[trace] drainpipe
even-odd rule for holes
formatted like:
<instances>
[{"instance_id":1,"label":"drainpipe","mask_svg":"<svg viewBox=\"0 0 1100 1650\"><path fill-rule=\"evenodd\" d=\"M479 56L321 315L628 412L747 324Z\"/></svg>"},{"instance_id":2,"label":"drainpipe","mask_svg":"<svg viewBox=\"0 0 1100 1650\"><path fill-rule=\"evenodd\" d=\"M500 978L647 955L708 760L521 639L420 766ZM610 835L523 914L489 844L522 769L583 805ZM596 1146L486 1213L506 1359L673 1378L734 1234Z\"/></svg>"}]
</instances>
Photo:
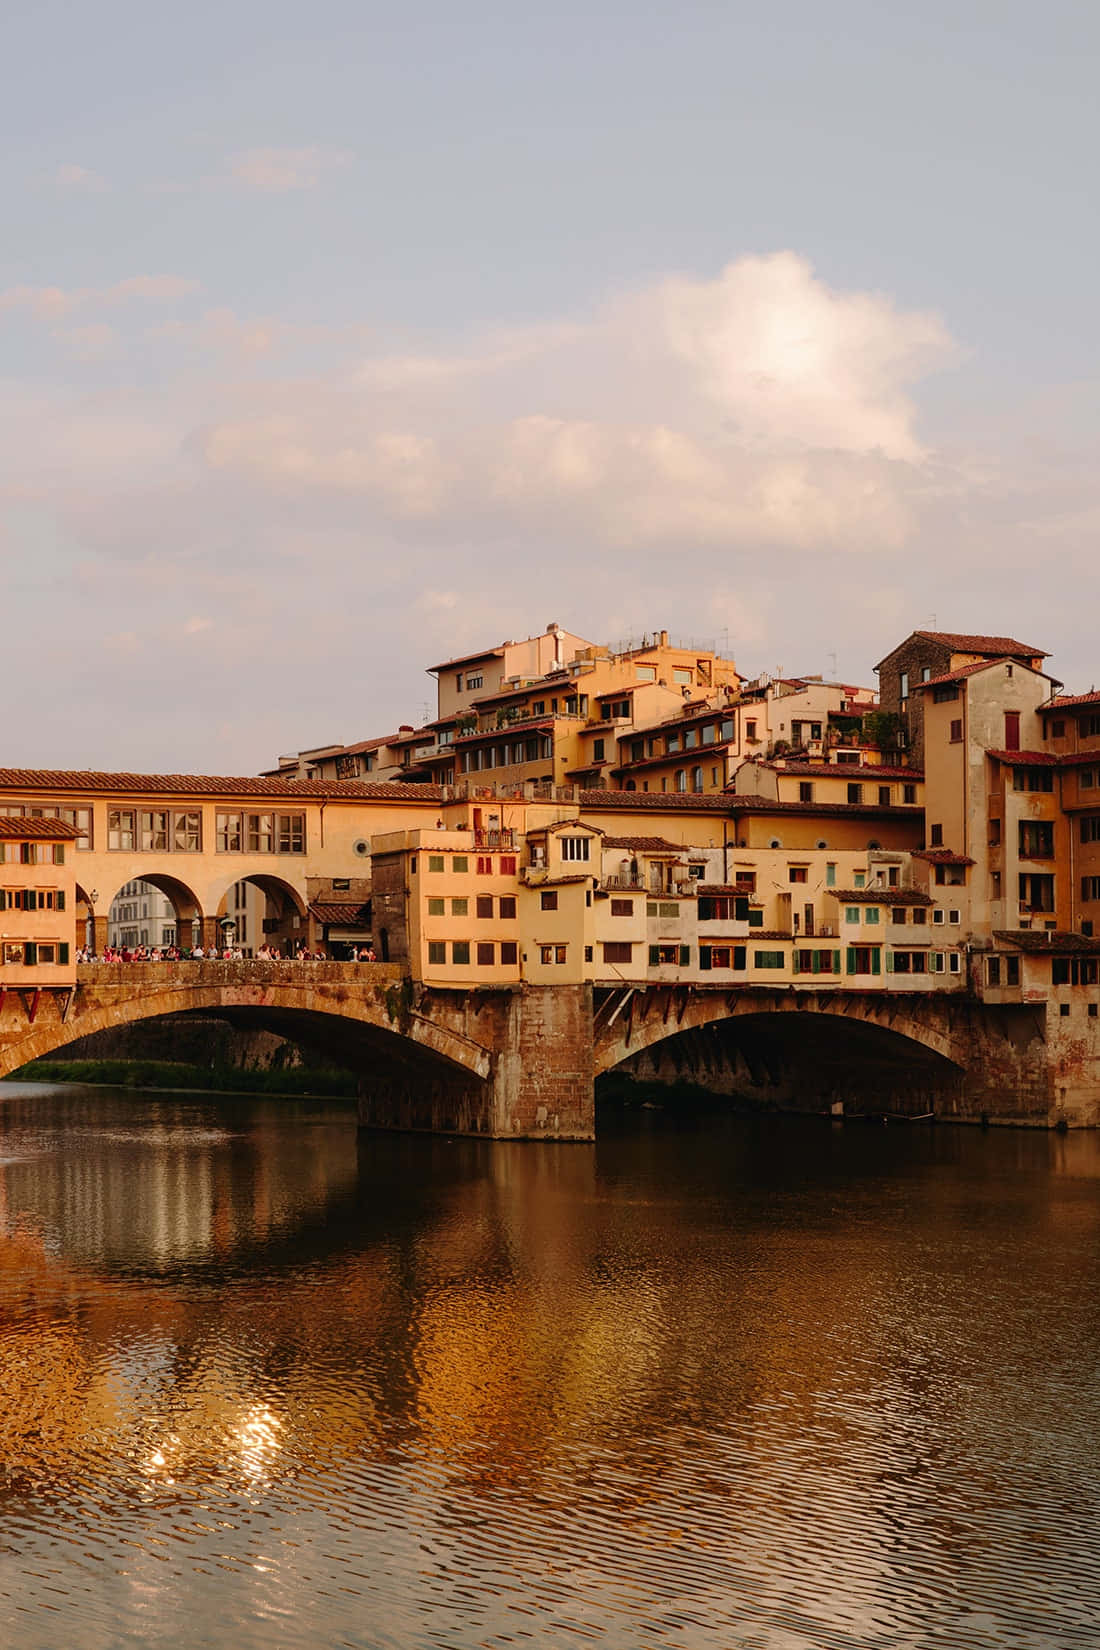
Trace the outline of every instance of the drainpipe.
<instances>
[{"instance_id":1,"label":"drainpipe","mask_svg":"<svg viewBox=\"0 0 1100 1650\"><path fill-rule=\"evenodd\" d=\"M723 817L722 825L723 843L723 881L724 885L729 885L728 854L728 840L727 827L728 823L725 817Z\"/></svg>"}]
</instances>

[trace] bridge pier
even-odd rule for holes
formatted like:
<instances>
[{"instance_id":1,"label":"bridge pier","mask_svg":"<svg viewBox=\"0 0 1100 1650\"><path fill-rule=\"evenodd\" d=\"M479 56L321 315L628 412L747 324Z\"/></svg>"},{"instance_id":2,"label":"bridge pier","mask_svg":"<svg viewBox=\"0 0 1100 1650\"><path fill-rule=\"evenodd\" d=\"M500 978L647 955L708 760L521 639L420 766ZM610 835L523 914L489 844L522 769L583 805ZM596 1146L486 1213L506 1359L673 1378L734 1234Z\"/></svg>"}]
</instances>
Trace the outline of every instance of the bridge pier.
<instances>
[{"instance_id":1,"label":"bridge pier","mask_svg":"<svg viewBox=\"0 0 1100 1650\"><path fill-rule=\"evenodd\" d=\"M420 993L415 1011L444 1022L460 1021L468 1035L491 1053L486 1076L393 1060L361 1078L358 1116L362 1127L478 1135L489 1138L566 1141L593 1140L595 1131L591 987L585 984L500 991Z\"/></svg>"}]
</instances>

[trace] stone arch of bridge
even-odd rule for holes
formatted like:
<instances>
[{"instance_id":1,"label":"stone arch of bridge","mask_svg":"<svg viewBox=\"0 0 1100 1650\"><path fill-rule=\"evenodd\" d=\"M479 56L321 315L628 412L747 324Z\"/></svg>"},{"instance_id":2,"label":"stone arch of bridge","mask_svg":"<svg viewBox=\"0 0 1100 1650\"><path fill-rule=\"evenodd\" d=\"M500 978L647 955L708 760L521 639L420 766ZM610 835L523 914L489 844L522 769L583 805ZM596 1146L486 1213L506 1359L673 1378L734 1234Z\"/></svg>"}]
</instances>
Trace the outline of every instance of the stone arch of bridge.
<instances>
[{"instance_id":1,"label":"stone arch of bridge","mask_svg":"<svg viewBox=\"0 0 1100 1650\"><path fill-rule=\"evenodd\" d=\"M693 1030L754 1021L780 1022L785 1017L793 1029L812 1033L815 1026L849 1027L857 1037L869 1031L901 1053L907 1044L948 1063L956 1071L965 1069L967 1038L955 1005L944 1002L931 994L743 990L679 996L675 990L645 992L641 1005L625 1002L612 1023L608 1023L616 1005L597 1005L594 1044L594 1073L599 1076L648 1049Z\"/></svg>"},{"instance_id":2,"label":"stone arch of bridge","mask_svg":"<svg viewBox=\"0 0 1100 1650\"><path fill-rule=\"evenodd\" d=\"M427 1063L452 1076L488 1080L492 1073L492 1052L461 1032L408 1009L399 988L388 981L351 990L341 982L276 980L224 982L208 976L220 964L178 964L171 979L155 980L141 965L97 965L91 983L81 982L64 1013L59 1005L38 1004L34 1021L23 1019L0 1040L0 1077L86 1036L140 1021L182 1015L205 1015L276 1032L353 1059L375 1054L407 1063ZM287 963L272 969L309 969L312 965Z\"/></svg>"},{"instance_id":3,"label":"stone arch of bridge","mask_svg":"<svg viewBox=\"0 0 1100 1650\"><path fill-rule=\"evenodd\" d=\"M295 930L304 939L307 908L305 893L284 878L261 871L253 871L237 877L225 885L220 894L211 896L211 908L209 914L217 919L219 927L225 918L233 914L230 907L232 892L240 883L256 889L264 896L263 933L248 936L250 948L254 950L268 938L275 940L278 948L290 946Z\"/></svg>"},{"instance_id":4,"label":"stone arch of bridge","mask_svg":"<svg viewBox=\"0 0 1100 1650\"><path fill-rule=\"evenodd\" d=\"M204 913L201 900L192 888L179 877L163 871L142 869L139 876L128 878L104 898L101 892L96 903L101 911L108 912L122 890L131 881L142 881L166 896L172 906L176 924L177 942L183 945L188 944L192 931L201 933L201 923ZM103 931L102 935L97 935L97 949L102 949L106 939L107 918L99 918Z\"/></svg>"}]
</instances>

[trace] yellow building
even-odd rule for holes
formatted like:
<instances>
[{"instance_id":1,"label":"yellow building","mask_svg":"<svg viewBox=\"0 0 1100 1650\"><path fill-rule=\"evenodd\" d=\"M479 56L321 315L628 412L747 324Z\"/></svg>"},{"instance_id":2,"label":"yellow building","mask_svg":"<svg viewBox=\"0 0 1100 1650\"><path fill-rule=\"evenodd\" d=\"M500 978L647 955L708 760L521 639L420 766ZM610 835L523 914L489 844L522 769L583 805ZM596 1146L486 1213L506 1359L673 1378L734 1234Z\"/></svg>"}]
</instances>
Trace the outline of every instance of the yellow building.
<instances>
[{"instance_id":1,"label":"yellow building","mask_svg":"<svg viewBox=\"0 0 1100 1650\"><path fill-rule=\"evenodd\" d=\"M72 986L75 982L74 912L75 900L74 843L80 831L77 826L58 819L0 816L0 986L31 989Z\"/></svg>"}]
</instances>

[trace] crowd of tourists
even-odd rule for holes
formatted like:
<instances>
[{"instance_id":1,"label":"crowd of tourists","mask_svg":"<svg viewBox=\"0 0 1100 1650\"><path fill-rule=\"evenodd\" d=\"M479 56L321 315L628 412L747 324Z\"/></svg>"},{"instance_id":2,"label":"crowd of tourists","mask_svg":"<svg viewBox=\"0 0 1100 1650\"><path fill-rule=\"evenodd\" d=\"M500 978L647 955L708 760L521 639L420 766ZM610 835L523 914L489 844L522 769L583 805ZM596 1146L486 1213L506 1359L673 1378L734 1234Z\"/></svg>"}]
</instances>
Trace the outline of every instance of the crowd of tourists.
<instances>
[{"instance_id":1,"label":"crowd of tourists","mask_svg":"<svg viewBox=\"0 0 1100 1650\"><path fill-rule=\"evenodd\" d=\"M175 945L159 946L107 946L99 953L92 947L77 948L76 959L78 965L179 962L184 961L262 962L283 961L309 962L334 960L323 950L311 950L300 944L292 951L282 952L265 943L255 954L247 953L238 945L205 948L200 945L181 948ZM367 946L353 950L348 960L373 963L378 960L373 946Z\"/></svg>"}]
</instances>

